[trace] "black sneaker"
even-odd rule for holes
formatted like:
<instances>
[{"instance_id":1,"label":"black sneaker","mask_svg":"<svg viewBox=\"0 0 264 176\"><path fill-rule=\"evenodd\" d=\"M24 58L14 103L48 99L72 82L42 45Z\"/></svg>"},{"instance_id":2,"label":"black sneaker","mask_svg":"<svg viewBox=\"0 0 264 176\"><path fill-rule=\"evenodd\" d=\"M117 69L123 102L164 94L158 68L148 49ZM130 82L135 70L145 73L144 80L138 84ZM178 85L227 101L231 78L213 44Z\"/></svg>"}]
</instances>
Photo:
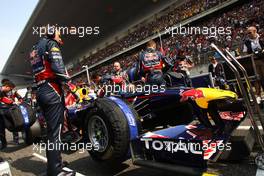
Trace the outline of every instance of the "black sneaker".
<instances>
[{"instance_id":1,"label":"black sneaker","mask_svg":"<svg viewBox=\"0 0 264 176\"><path fill-rule=\"evenodd\" d=\"M18 132L13 132L13 143L17 145L19 144L19 136Z\"/></svg>"},{"instance_id":2,"label":"black sneaker","mask_svg":"<svg viewBox=\"0 0 264 176\"><path fill-rule=\"evenodd\" d=\"M7 143L6 140L0 140L0 150L2 150L7 147Z\"/></svg>"},{"instance_id":3,"label":"black sneaker","mask_svg":"<svg viewBox=\"0 0 264 176\"><path fill-rule=\"evenodd\" d=\"M70 166L68 165L70 164L66 161L62 161L62 168Z\"/></svg>"}]
</instances>

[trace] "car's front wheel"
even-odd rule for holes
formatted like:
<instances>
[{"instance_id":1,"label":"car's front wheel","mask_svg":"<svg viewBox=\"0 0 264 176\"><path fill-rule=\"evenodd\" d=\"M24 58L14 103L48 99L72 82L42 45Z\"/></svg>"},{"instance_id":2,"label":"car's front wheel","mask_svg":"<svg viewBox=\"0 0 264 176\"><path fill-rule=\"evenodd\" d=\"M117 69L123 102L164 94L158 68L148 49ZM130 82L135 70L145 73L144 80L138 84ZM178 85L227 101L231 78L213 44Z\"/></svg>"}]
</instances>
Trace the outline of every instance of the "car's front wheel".
<instances>
[{"instance_id":1,"label":"car's front wheel","mask_svg":"<svg viewBox=\"0 0 264 176\"><path fill-rule=\"evenodd\" d=\"M93 144L93 149L89 151L90 155L94 160L102 162L103 161L113 164L120 163L127 159L127 155L129 150L130 135L129 128L125 115L122 111L120 107L110 100L106 98L97 99L93 108L88 116L86 123L86 137L89 143Z\"/></svg>"}]
</instances>

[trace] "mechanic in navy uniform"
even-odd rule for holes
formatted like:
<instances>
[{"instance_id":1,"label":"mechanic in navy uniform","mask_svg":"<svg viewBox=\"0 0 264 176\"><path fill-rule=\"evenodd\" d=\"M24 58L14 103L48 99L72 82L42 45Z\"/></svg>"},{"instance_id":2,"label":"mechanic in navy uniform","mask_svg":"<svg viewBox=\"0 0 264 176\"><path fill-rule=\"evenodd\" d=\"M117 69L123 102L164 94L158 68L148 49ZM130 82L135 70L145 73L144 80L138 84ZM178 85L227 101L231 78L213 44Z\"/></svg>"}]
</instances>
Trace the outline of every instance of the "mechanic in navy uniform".
<instances>
[{"instance_id":1,"label":"mechanic in navy uniform","mask_svg":"<svg viewBox=\"0 0 264 176\"><path fill-rule=\"evenodd\" d=\"M14 101L15 101L16 97L18 101L22 102L23 100L21 96L22 95L19 95L17 91L13 92L14 87L15 89L15 84L14 84L11 91L8 92L6 96ZM18 145L19 143L19 133L17 132L12 132L13 134L13 142ZM5 85L5 82L10 82L10 80L8 79L2 79L1 84L4 85ZM13 84L12 81L11 83Z\"/></svg>"},{"instance_id":2,"label":"mechanic in navy uniform","mask_svg":"<svg viewBox=\"0 0 264 176\"><path fill-rule=\"evenodd\" d=\"M30 59L36 84L37 84L37 100L39 104L43 111L47 124L47 137L49 143L55 146L54 150L50 150L46 149L47 162L47 175L51 176L64 175L75 175L75 172L67 172L62 170L63 166L62 161L60 147L55 147L61 144L60 137L64 116L65 105L64 104L64 99L62 89L63 85L67 82L69 78L66 71L61 53L60 47L62 43L60 36L60 32L53 26L48 26L45 27L47 33L45 37L41 38L37 44L33 48L30 54Z\"/></svg>"},{"instance_id":3,"label":"mechanic in navy uniform","mask_svg":"<svg viewBox=\"0 0 264 176\"><path fill-rule=\"evenodd\" d=\"M164 64L166 64L165 59L165 58L162 54L162 53L156 50L156 45L155 41L152 40L148 42L147 45L146 49L139 54L138 66L138 70L139 74L142 78L141 80L147 84L154 85L161 85L165 84L165 81L163 77L163 73L162 71L164 67Z\"/></svg>"}]
</instances>

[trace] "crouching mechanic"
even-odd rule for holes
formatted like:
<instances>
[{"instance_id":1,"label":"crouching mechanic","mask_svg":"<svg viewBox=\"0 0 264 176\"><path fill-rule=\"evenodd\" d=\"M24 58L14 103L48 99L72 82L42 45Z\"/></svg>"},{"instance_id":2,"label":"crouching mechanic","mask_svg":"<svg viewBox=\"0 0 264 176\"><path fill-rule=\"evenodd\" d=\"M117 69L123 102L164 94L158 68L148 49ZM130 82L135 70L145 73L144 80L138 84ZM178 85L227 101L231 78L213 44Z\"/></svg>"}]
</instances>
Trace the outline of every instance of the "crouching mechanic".
<instances>
[{"instance_id":1,"label":"crouching mechanic","mask_svg":"<svg viewBox=\"0 0 264 176\"><path fill-rule=\"evenodd\" d=\"M165 80L164 80L162 71L164 66L164 64L166 64L165 58L160 52L156 50L156 45L155 41L152 40L148 42L145 51L140 52L139 56L138 65L139 74L142 78L141 80L146 83L152 85L161 85L165 84Z\"/></svg>"},{"instance_id":2,"label":"crouching mechanic","mask_svg":"<svg viewBox=\"0 0 264 176\"><path fill-rule=\"evenodd\" d=\"M0 140L1 144L0 146L0 150L5 148L7 145L7 143L5 135L5 125L4 120L5 110L9 108L11 106L8 106L13 104L13 100L11 98L10 99L8 94L10 93L15 86L11 81L7 80L3 82L2 81L2 86L0 88L0 110L1 108L0 115Z\"/></svg>"},{"instance_id":3,"label":"crouching mechanic","mask_svg":"<svg viewBox=\"0 0 264 176\"><path fill-rule=\"evenodd\" d=\"M63 122L64 116L64 112L65 108L62 87L66 83L69 78L66 72L61 53L60 48L62 41L60 37L60 32L53 26L48 25L46 28L47 33L45 37L41 38L37 44L33 48L30 54L30 60L32 67L33 72L37 86L37 100L39 104L43 111L47 124L47 134L48 142L46 146L47 166L47 176L68 175L75 175L75 172L67 172L62 170L63 166L62 161L60 147L59 147L61 143L60 138L60 134ZM52 150L49 150L49 145L53 145Z\"/></svg>"},{"instance_id":4,"label":"crouching mechanic","mask_svg":"<svg viewBox=\"0 0 264 176\"><path fill-rule=\"evenodd\" d=\"M9 100L5 102L6 101L1 101L2 105L2 108L4 105L5 110L11 106L16 99L20 102L23 102L23 100L21 96L19 95L17 91L13 92L14 87L15 89L15 84L11 81L8 79L2 79L1 83L3 86L8 85L12 86L11 87L11 90L9 92L5 93L5 97L1 98L4 99ZM13 141L15 144L19 144L19 133L17 132L13 132ZM5 115L4 113L3 115Z\"/></svg>"}]
</instances>

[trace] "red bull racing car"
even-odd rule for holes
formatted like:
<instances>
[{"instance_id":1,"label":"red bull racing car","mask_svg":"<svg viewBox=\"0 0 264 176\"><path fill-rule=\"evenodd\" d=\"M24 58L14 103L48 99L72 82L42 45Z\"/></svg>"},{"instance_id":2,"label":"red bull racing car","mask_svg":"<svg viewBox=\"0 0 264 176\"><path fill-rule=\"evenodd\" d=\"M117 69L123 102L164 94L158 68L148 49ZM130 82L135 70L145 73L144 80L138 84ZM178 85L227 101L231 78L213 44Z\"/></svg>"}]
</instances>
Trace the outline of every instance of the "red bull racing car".
<instances>
[{"instance_id":1,"label":"red bull racing car","mask_svg":"<svg viewBox=\"0 0 264 176\"><path fill-rule=\"evenodd\" d=\"M246 117L246 109L242 101L238 99L237 95L230 91L208 88L175 88L167 88L164 92L157 92L146 95L143 93L125 94L94 99L85 104L76 106L72 106L68 108L68 112L70 121L81 130L84 141L93 145L93 149L89 151L90 155L94 160L114 164L120 163L131 157L135 164L144 165L154 165L161 168L166 162L166 167L177 168L177 172L181 171L188 172L193 172L193 168L196 168L195 173L203 172L207 165L208 160L216 160L224 150L231 149L228 142L231 134L236 128ZM191 170L183 169L190 166Z\"/></svg>"},{"instance_id":2,"label":"red bull racing car","mask_svg":"<svg viewBox=\"0 0 264 176\"><path fill-rule=\"evenodd\" d=\"M251 112L246 100L238 98L237 94L232 91L208 88L170 87L162 91L151 92L148 94L141 92L120 94L94 98L68 106L68 119L72 125L74 125L81 135L84 142L92 144L92 149L88 151L94 160L100 162L106 162L112 164L118 164L132 157L133 164L175 171L179 173L198 175L207 170L207 165L208 161L217 161L223 151L228 150L232 150L229 140L232 133L246 117L248 113L251 118ZM263 162L262 156L256 159L259 165ZM88 93L84 91L80 91L84 94Z\"/></svg>"}]
</instances>

